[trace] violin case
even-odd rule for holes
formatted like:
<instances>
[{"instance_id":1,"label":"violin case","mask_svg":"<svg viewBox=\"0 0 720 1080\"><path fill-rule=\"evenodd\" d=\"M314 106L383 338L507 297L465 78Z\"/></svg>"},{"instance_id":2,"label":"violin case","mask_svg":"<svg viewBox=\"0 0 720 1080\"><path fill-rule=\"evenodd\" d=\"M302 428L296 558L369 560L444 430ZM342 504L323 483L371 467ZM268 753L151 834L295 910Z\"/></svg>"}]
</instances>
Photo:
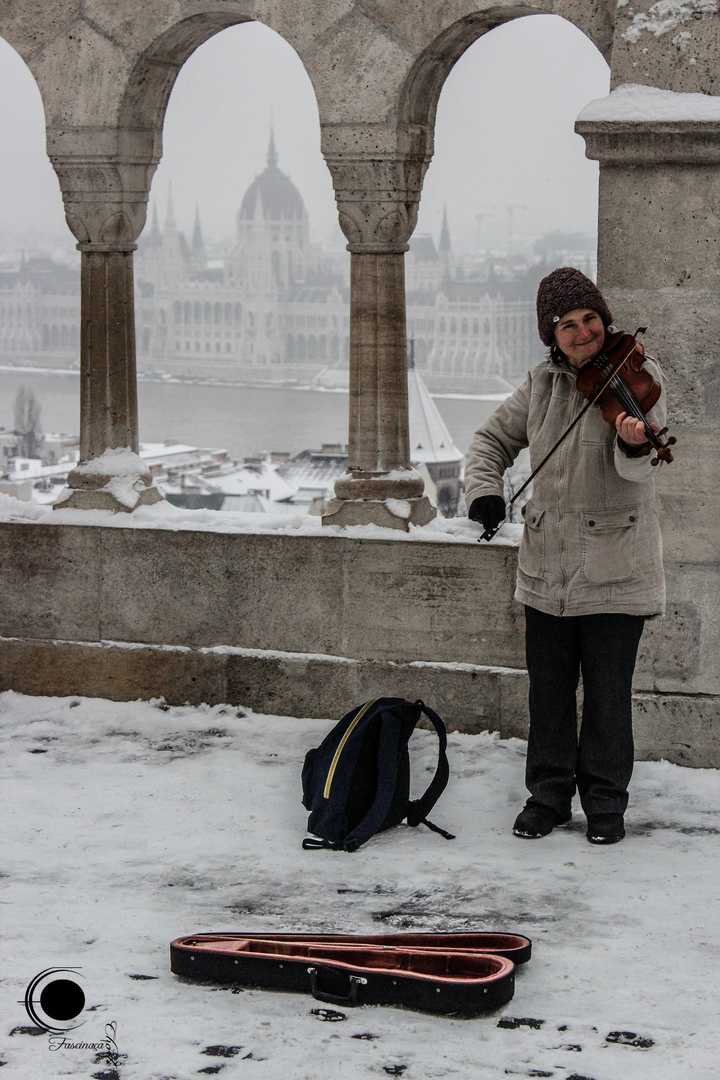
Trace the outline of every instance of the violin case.
<instances>
[{"instance_id":1,"label":"violin case","mask_svg":"<svg viewBox=\"0 0 720 1080\"><path fill-rule=\"evenodd\" d=\"M309 993L319 1001L343 1006L370 1005L402 1005L416 1010L471 1016L500 1007L513 998L515 966L530 959L531 941L522 935L490 933L429 933L374 935L354 935L206 933L177 938L171 945L171 972L188 979Z\"/></svg>"}]
</instances>

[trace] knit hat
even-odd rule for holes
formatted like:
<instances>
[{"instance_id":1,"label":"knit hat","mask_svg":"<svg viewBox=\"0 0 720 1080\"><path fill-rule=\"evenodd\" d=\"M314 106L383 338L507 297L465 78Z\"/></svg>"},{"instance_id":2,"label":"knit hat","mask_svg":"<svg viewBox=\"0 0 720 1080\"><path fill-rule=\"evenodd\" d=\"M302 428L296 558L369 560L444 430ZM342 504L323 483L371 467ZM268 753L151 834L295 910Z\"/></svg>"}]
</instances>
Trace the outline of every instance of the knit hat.
<instances>
[{"instance_id":1,"label":"knit hat","mask_svg":"<svg viewBox=\"0 0 720 1080\"><path fill-rule=\"evenodd\" d=\"M541 280L538 288L537 305L538 333L543 343L547 346L553 344L555 325L568 312L578 309L587 309L596 311L600 316L606 328L612 323L612 315L602 295L596 285L580 271L571 267L559 267Z\"/></svg>"}]
</instances>

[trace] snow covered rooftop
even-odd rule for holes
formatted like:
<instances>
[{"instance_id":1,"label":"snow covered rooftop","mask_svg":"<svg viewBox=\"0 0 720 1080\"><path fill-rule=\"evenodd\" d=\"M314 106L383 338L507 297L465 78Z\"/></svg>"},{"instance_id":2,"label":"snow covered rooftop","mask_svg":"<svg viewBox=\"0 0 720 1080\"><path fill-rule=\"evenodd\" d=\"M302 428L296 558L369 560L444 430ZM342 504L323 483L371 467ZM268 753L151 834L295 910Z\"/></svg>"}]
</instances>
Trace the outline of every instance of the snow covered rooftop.
<instances>
[{"instance_id":1,"label":"snow covered rooftop","mask_svg":"<svg viewBox=\"0 0 720 1080\"><path fill-rule=\"evenodd\" d=\"M347 470L347 454L342 452L337 453L324 451L304 450L278 466L278 473L288 484L292 484L297 489L309 489L323 491L331 491L335 480Z\"/></svg>"},{"instance_id":2,"label":"snow covered rooftop","mask_svg":"<svg viewBox=\"0 0 720 1080\"><path fill-rule=\"evenodd\" d=\"M631 786L627 839L613 848L589 846L579 812L572 826L537 842L514 840L509 831L523 797L524 743L486 734L449 736L450 783L431 817L458 836L450 843L424 829L401 826L380 835L355 854L300 849L307 815L300 803L300 771L305 752L319 742L337 717L323 721L254 715L230 706L169 707L162 702L119 703L87 698L31 698L8 692L0 695L0 734L4 840L0 1059L9 1078L99 1077L103 1080L182 1080L219 1071L228 1080L329 1080L400 1076L408 1080L506 1080L507 1076L586 1080L716 1080L720 1041L718 1022L720 927L716 914L720 869L718 772L657 763L638 763ZM169 941L201 931L435 932L467 929L515 931L533 938L533 958L518 973L514 1000L496 1013L468 1021L382 1007L328 1008L304 995L181 982L169 970ZM49 1038L32 1024L22 1002L30 980L50 967L78 969L86 999L84 1024L73 1032L77 1043L101 1041L112 1024L120 1057L118 1069L110 1069L95 1050L49 1049ZM420 730L411 741L414 774L422 784L436 757L435 734ZM357 702L337 702L339 714Z\"/></svg>"},{"instance_id":3,"label":"snow covered rooftop","mask_svg":"<svg viewBox=\"0 0 720 1080\"><path fill-rule=\"evenodd\" d=\"M416 367L412 365L408 372L408 395L410 442L410 458L413 463L424 463L457 462L462 460L463 454L456 446L442 417Z\"/></svg>"}]
</instances>

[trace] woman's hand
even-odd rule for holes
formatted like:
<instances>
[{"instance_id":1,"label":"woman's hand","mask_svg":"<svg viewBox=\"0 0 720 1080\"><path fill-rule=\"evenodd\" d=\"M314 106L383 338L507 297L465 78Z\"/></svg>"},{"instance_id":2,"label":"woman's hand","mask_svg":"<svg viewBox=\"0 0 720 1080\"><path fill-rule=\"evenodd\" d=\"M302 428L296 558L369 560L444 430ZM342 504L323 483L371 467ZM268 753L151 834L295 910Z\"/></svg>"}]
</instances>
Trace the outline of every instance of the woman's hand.
<instances>
[{"instance_id":1,"label":"woman's hand","mask_svg":"<svg viewBox=\"0 0 720 1080\"><path fill-rule=\"evenodd\" d=\"M468 514L470 519L481 523L486 531L496 530L506 517L506 506L503 498L496 495L487 495L478 497L472 501Z\"/></svg>"},{"instance_id":2,"label":"woman's hand","mask_svg":"<svg viewBox=\"0 0 720 1080\"><path fill-rule=\"evenodd\" d=\"M616 431L624 443L630 446L640 446L648 442L644 422L628 415L625 411L617 416L615 423ZM655 422L651 422L650 426L653 431L658 432L658 426Z\"/></svg>"}]
</instances>

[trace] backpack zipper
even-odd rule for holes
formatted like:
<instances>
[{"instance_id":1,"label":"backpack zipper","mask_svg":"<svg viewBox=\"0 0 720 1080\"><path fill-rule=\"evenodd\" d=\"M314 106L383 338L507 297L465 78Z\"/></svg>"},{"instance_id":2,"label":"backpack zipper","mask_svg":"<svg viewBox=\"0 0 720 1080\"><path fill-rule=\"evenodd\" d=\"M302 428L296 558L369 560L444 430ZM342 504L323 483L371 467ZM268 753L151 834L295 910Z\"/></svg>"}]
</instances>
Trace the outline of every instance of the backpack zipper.
<instances>
[{"instance_id":1,"label":"backpack zipper","mask_svg":"<svg viewBox=\"0 0 720 1080\"><path fill-rule=\"evenodd\" d=\"M335 752L329 769L324 788L323 795L325 799L329 798L331 786L334 775L340 755L349 737L356 726L367 711L378 699L371 699L362 706L346 730Z\"/></svg>"}]
</instances>

